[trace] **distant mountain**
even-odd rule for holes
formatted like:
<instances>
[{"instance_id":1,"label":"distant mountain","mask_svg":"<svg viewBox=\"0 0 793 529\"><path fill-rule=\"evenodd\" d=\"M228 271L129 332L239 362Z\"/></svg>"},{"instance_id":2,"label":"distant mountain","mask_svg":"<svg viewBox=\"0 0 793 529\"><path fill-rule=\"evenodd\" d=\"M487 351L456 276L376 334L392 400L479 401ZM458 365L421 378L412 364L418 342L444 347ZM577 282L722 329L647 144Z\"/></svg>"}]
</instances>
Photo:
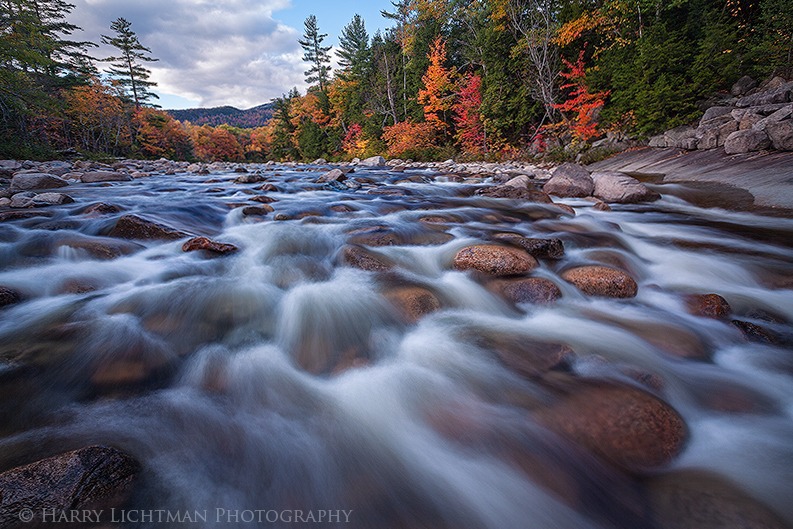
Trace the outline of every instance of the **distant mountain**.
<instances>
[{"instance_id":1,"label":"distant mountain","mask_svg":"<svg viewBox=\"0 0 793 529\"><path fill-rule=\"evenodd\" d=\"M177 110L166 110L170 115L180 121L188 121L195 125L206 125L215 126L225 124L236 127L245 128L253 128L265 125L272 118L274 111L273 103L267 103L247 110L241 110L230 106L226 106L206 109L204 108Z\"/></svg>"}]
</instances>

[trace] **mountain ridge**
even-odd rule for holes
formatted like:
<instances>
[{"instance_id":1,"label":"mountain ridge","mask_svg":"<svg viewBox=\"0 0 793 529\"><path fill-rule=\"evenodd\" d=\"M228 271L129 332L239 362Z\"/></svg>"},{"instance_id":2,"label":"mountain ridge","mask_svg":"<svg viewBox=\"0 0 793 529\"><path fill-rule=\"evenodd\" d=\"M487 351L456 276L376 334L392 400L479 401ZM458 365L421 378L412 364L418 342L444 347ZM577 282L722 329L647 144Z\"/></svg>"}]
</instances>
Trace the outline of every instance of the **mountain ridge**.
<instances>
[{"instance_id":1,"label":"mountain ridge","mask_svg":"<svg viewBox=\"0 0 793 529\"><path fill-rule=\"evenodd\" d=\"M180 121L188 121L195 125L208 125L212 126L225 125L242 128L254 128L263 126L272 118L274 111L274 103L267 103L244 110L239 109L230 105L210 108L197 108L173 110L166 110L172 117Z\"/></svg>"}]
</instances>

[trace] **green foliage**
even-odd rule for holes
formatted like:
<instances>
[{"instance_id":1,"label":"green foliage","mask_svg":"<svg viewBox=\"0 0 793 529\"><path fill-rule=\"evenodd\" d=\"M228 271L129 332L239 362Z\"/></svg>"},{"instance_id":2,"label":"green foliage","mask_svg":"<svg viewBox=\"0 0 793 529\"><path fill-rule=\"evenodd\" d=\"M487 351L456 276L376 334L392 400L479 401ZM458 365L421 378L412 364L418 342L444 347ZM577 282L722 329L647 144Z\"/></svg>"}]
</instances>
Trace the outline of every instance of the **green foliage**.
<instances>
[{"instance_id":1,"label":"green foliage","mask_svg":"<svg viewBox=\"0 0 793 529\"><path fill-rule=\"evenodd\" d=\"M152 51L140 43L138 37L131 28L131 23L123 18L119 18L111 23L110 29L116 33L113 37L102 35L102 43L113 46L119 50L120 55L106 58L105 60L112 63L107 72L126 89L137 109L153 98L159 97L148 89L157 85L149 80L151 72L141 64L147 62L154 62L159 60L148 55Z\"/></svg>"},{"instance_id":2,"label":"green foliage","mask_svg":"<svg viewBox=\"0 0 793 529\"><path fill-rule=\"evenodd\" d=\"M327 34L320 34L315 14L309 16L304 23L304 37L298 41L304 51L303 60L312 65L305 73L307 83L318 83L320 90L324 92L329 80L330 70L330 58L329 54L330 46L321 46Z\"/></svg>"}]
</instances>

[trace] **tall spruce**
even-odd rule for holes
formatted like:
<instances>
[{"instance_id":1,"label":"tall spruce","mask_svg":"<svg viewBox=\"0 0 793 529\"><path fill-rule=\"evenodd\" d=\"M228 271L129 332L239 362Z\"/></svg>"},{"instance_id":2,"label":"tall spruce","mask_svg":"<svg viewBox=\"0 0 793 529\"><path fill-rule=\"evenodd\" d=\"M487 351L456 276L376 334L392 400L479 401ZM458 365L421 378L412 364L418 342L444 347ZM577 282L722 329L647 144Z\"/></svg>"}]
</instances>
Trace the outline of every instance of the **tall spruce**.
<instances>
[{"instance_id":1,"label":"tall spruce","mask_svg":"<svg viewBox=\"0 0 793 529\"><path fill-rule=\"evenodd\" d=\"M148 102L150 98L157 98L159 97L148 89L157 85L149 80L151 72L142 65L142 63L159 61L146 54L152 51L141 44L136 34L131 28L131 23L123 18L119 18L111 23L110 29L115 32L115 36L111 37L102 35L102 43L116 47L121 53L117 56L110 57L104 60L112 63L107 72L118 81L125 89L137 108Z\"/></svg>"},{"instance_id":2,"label":"tall spruce","mask_svg":"<svg viewBox=\"0 0 793 529\"><path fill-rule=\"evenodd\" d=\"M360 15L355 14L351 22L344 27L339 38L340 49L337 52L340 67L349 75L353 77L360 77L365 71L368 65L370 53L369 38L364 21Z\"/></svg>"},{"instance_id":3,"label":"tall spruce","mask_svg":"<svg viewBox=\"0 0 793 529\"><path fill-rule=\"evenodd\" d=\"M330 70L331 72L329 52L331 46L321 46L327 34L320 34L315 14L310 16L304 22L305 28L303 38L298 41L304 51L303 60L312 65L305 73L306 81L311 84L318 83L320 91L324 92L329 80Z\"/></svg>"}]
</instances>

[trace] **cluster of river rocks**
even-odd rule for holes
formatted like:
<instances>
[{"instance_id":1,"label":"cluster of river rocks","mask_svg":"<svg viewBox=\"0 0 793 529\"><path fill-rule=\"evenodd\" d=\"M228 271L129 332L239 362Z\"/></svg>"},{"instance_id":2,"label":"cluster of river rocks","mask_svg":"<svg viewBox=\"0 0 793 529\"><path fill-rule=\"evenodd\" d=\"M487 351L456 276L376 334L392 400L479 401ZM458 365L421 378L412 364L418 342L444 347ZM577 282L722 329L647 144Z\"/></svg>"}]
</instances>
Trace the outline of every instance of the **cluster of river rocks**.
<instances>
[{"instance_id":1,"label":"cluster of river rocks","mask_svg":"<svg viewBox=\"0 0 793 529\"><path fill-rule=\"evenodd\" d=\"M677 411L648 391L625 385L594 381L581 383L573 388L549 382L558 398L549 406L535 410L534 417L542 426L576 442L626 474L641 474L666 465L682 452L688 437L686 424ZM291 165L317 186L379 194L400 193L400 189L378 183L375 175L355 168L381 168L395 174L411 169L434 169L434 178L489 185L476 187L478 196L532 202L559 209L559 215L576 215L571 207L554 201L554 197L588 199L600 210L610 210L610 205L657 200L659 195L627 174L610 171L592 173L578 164L565 164L553 169L520 163L498 164L416 163L377 157L331 167L322 159L308 166ZM125 454L108 447L89 447L0 473L0 490L13 490L0 496L0 527L15 527L22 510L104 508L122 503L140 466ZM191 173L195 174L236 173L236 184L260 184L258 191L277 192L275 185L267 181L266 173L284 165L192 164L161 160L152 162L128 160L109 165L87 162L34 162L0 161L0 222L24 217L46 207L70 202L69 186L81 183L123 182L158 174ZM495 234L490 242L466 246L454 255L453 268L469 272L513 303L551 303L563 295L550 279L529 276L542 260L559 260L565 253L560 239L538 239L505 232ZM656 480L653 497L660 510L671 513L662 525L675 528L675 513L707 512L699 518L707 525L715 519L724 524L701 527L726 527L750 514L756 522L746 527L782 527L767 510L715 476L671 474L669 480ZM237 252L234 245L188 234L138 215L123 214L105 236L130 241L186 239L181 249L217 256ZM561 278L589 296L632 299L638 292L637 282L626 272L609 266L580 266L562 271ZM373 249L382 246L414 243L384 228L353 231L340 254L346 265L376 272L389 272L395 265ZM567 347L536 344L534 357L516 356L503 336L483 336L504 364L528 378L547 373L572 353ZM440 299L429 290L414 285L391 289L386 296L410 324L443 307ZM508 449L507 457L562 498L576 488L534 454ZM704 317L730 320L731 309L725 300L714 293L689 297L689 312ZM287 221L296 217L278 216L276 199L262 193L251 197L250 213ZM444 435L455 436L468 425L451 416L433 418ZM430 226L454 221L445 212L429 212L419 221ZM21 302L21 294L0 285L0 307ZM762 330L737 320L734 324L749 338L764 339ZM122 213L116 206L98 203L87 212L100 215ZM112 247L93 246L96 255L113 258L119 255ZM444 243L453 236L438 230L430 244ZM411 182L429 177L411 172L405 179ZM649 389L658 389L655 379L640 379ZM471 431L458 437L471 440Z\"/></svg>"},{"instance_id":2,"label":"cluster of river rocks","mask_svg":"<svg viewBox=\"0 0 793 529\"><path fill-rule=\"evenodd\" d=\"M733 86L730 97L707 109L697 126L683 126L675 128L651 139L649 145L653 147L673 147L688 150L706 150L724 147L726 154L738 154L773 149L781 151L793 151L793 81L788 81L778 76L759 86L750 77L744 77Z\"/></svg>"}]
</instances>

